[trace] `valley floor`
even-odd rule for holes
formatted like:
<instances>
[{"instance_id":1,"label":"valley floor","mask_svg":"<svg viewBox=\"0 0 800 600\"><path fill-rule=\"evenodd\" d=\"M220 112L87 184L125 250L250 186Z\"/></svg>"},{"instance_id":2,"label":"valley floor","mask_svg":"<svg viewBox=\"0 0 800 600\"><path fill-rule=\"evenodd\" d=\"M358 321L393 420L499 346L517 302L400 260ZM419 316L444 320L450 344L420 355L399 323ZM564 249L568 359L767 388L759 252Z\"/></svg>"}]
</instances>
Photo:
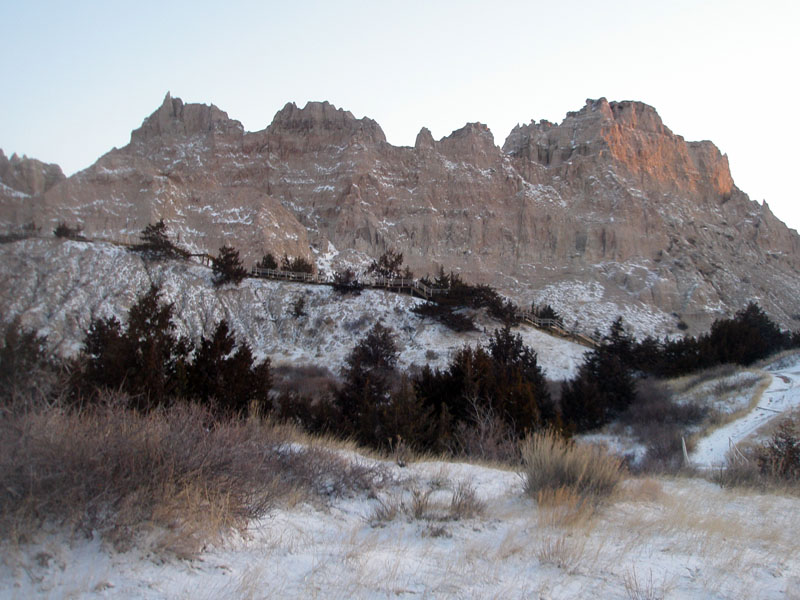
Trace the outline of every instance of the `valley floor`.
<instances>
[{"instance_id":1,"label":"valley floor","mask_svg":"<svg viewBox=\"0 0 800 600\"><path fill-rule=\"evenodd\" d=\"M524 494L522 477L515 472L486 466L440 462L416 462L404 467L385 461L392 482L372 493L331 500L327 507L303 503L275 510L241 536L186 560L135 549L119 553L105 548L97 535L67 539L62 533L43 534L25 546L3 548L0 564L0 598L304 598L569 598L800 599L800 497L721 489L700 478L629 478L610 502L591 512L563 504L540 506ZM773 383L762 395L764 406L787 408L800 402L800 362L796 359L772 368ZM701 441L696 454L712 465L731 439L738 440L757 425L749 415ZM470 506L481 514L454 510L454 496L468 497L471 489L477 497ZM352 461L381 462L349 451L344 451Z\"/></svg>"}]
</instances>

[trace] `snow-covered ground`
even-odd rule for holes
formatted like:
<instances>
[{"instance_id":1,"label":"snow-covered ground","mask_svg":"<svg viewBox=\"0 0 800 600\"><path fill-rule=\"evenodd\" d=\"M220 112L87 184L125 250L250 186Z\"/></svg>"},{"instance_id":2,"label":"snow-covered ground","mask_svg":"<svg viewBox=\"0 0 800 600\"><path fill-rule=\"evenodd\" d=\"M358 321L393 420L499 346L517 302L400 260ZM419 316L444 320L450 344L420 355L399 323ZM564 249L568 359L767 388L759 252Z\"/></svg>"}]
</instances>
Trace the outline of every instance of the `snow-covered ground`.
<instances>
[{"instance_id":1,"label":"snow-covered ground","mask_svg":"<svg viewBox=\"0 0 800 600\"><path fill-rule=\"evenodd\" d=\"M769 421L784 413L800 406L800 357L795 356L766 368L773 378L770 385L763 393L756 407L745 415L712 432L707 436L699 440L690 458L693 464L700 468L718 467L725 464L727 454L733 445L739 444L750 436Z\"/></svg>"},{"instance_id":2,"label":"snow-covered ground","mask_svg":"<svg viewBox=\"0 0 800 600\"><path fill-rule=\"evenodd\" d=\"M117 554L102 545L97 536L71 539L56 533L19 548L3 547L0 563L0 598L142 598L146 599L291 598L543 598L547 599L604 598L757 599L800 598L800 523L796 520L800 499L774 496L738 495L702 480L628 479L618 497L595 514L571 517L563 507L541 507L523 494L521 477L512 472L473 465L425 462L402 468L390 465L397 482L373 495L336 500L325 509L306 504L277 510L251 527L247 534L205 551L191 561L132 551ZM455 520L447 517L450 500L460 482L472 487L485 506L483 515ZM429 507L415 518L411 509L414 499L429 492ZM385 507L398 507L394 517Z\"/></svg>"}]
</instances>

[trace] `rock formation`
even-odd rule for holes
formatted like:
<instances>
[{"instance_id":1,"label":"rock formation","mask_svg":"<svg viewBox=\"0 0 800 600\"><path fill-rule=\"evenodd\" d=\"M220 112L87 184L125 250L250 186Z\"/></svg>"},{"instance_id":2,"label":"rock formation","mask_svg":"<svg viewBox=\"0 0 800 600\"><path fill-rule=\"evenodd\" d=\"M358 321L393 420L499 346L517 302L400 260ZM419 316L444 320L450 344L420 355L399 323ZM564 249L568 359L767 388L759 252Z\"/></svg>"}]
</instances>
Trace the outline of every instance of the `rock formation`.
<instances>
[{"instance_id":1,"label":"rock formation","mask_svg":"<svg viewBox=\"0 0 800 600\"><path fill-rule=\"evenodd\" d=\"M30 203L29 199L33 196L39 196L66 178L58 165L44 163L38 160L12 154L9 160L0 148L0 204L6 225L19 225L26 223L25 215L30 213Z\"/></svg>"},{"instance_id":2,"label":"rock formation","mask_svg":"<svg viewBox=\"0 0 800 600\"><path fill-rule=\"evenodd\" d=\"M9 227L34 220L46 230L58 221L82 226L87 236L133 242L142 227L163 217L185 247L213 253L224 243L235 245L250 264L267 251L358 265L390 248L403 252L411 268L420 275L443 267L459 271L469 280L492 284L522 304L547 301L584 326L608 322L621 313L643 331L672 331L679 318L699 328L755 299L787 327L800 312L800 237L773 216L767 205L753 202L733 183L727 160L711 142L688 142L668 129L653 108L638 102L589 101L558 125L543 121L515 127L500 149L486 126L473 122L438 141L423 127L413 148L391 146L377 123L324 103L287 104L264 131L250 133L215 106L186 104L168 94L161 106L133 133L128 146L110 151L89 168L61 182L51 168L35 182L13 174L0 154L0 179L5 185L0 203L0 224ZM6 189L26 194L16 199Z\"/></svg>"}]
</instances>

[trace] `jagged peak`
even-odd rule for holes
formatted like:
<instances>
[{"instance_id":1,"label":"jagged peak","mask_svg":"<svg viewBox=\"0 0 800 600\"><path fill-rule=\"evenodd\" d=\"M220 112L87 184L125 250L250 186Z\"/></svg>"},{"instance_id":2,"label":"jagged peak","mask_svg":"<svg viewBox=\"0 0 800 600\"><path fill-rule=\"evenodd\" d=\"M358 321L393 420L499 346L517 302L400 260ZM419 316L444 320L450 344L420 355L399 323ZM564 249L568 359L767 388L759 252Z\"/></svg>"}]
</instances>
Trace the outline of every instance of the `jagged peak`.
<instances>
[{"instance_id":1,"label":"jagged peak","mask_svg":"<svg viewBox=\"0 0 800 600\"><path fill-rule=\"evenodd\" d=\"M581 110L567 113L567 119L587 119L612 122L617 125L655 133L672 135L671 131L665 127L655 108L643 102L626 100L609 102L604 96L598 99L587 99L584 106Z\"/></svg>"},{"instance_id":2,"label":"jagged peak","mask_svg":"<svg viewBox=\"0 0 800 600\"><path fill-rule=\"evenodd\" d=\"M367 117L358 119L351 112L338 108L327 101L308 101L302 109L293 102L289 102L280 110L276 114L267 130L271 133L275 133L291 131L304 133L312 131L340 132L348 136L360 134L368 140L374 142L386 142L386 136L377 122Z\"/></svg>"},{"instance_id":3,"label":"jagged peak","mask_svg":"<svg viewBox=\"0 0 800 600\"><path fill-rule=\"evenodd\" d=\"M12 153L9 159L0 148L0 182L15 190L31 195L43 193L59 182L65 179L62 169L59 165L52 163L46 163L34 158L30 158L24 154L20 157L17 153Z\"/></svg>"},{"instance_id":4,"label":"jagged peak","mask_svg":"<svg viewBox=\"0 0 800 600\"><path fill-rule=\"evenodd\" d=\"M435 146L435 142L431 132L427 127L422 127L416 137L415 144L415 149L433 149Z\"/></svg>"},{"instance_id":5,"label":"jagged peak","mask_svg":"<svg viewBox=\"0 0 800 600\"><path fill-rule=\"evenodd\" d=\"M244 131L240 122L229 118L226 112L221 110L213 104L185 103L179 98L173 98L168 90L158 109L145 119L141 127L133 131L131 135L131 142L144 141L166 135L179 136L210 132L242 135Z\"/></svg>"},{"instance_id":6,"label":"jagged peak","mask_svg":"<svg viewBox=\"0 0 800 600\"><path fill-rule=\"evenodd\" d=\"M674 136L671 130L664 125L655 108L643 102L626 100L609 102L604 96L597 99L586 99L584 106L580 110L568 112L564 120L558 125L542 120L538 123L532 120L528 125L515 125L503 144L503 152L514 155L525 155L530 153L525 148L531 144L551 144L547 139L552 135L560 135L560 131L568 130L568 137L573 144L577 138L584 142L602 139L604 130L610 127L628 129L651 134Z\"/></svg>"},{"instance_id":7,"label":"jagged peak","mask_svg":"<svg viewBox=\"0 0 800 600\"><path fill-rule=\"evenodd\" d=\"M486 124L478 122L471 122L466 124L461 128L452 132L452 133L441 140L453 139L469 137L477 137L491 140L492 144L494 144L493 134Z\"/></svg>"}]
</instances>

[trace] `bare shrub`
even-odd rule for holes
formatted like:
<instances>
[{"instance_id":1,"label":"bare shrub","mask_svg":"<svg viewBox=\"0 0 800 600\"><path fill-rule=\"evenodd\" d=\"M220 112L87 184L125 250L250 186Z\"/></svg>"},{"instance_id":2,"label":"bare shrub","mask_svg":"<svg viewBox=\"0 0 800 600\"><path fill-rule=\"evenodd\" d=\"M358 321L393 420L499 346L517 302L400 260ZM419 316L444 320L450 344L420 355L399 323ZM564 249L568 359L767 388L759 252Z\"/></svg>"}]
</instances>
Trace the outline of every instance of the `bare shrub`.
<instances>
[{"instance_id":1,"label":"bare shrub","mask_svg":"<svg viewBox=\"0 0 800 600\"><path fill-rule=\"evenodd\" d=\"M769 482L763 475L754 461L750 460L745 461L728 459L723 467L712 472L710 477L712 481L725 488L745 488L764 489L769 487Z\"/></svg>"},{"instance_id":2,"label":"bare shrub","mask_svg":"<svg viewBox=\"0 0 800 600\"><path fill-rule=\"evenodd\" d=\"M740 487L764 490L777 489L792 493L800 493L800 438L796 416L790 416L780 422L769 440L760 445L744 448L737 455L729 454L726 458L726 465L721 469L714 471L711 479L723 487Z\"/></svg>"},{"instance_id":3,"label":"bare shrub","mask_svg":"<svg viewBox=\"0 0 800 600\"><path fill-rule=\"evenodd\" d=\"M301 397L318 398L328 394L338 382L338 378L325 366L310 364L302 365L282 364L272 367L273 384L272 389L278 394L291 393Z\"/></svg>"},{"instance_id":4,"label":"bare shrub","mask_svg":"<svg viewBox=\"0 0 800 600\"><path fill-rule=\"evenodd\" d=\"M787 417L781 422L769 441L756 450L755 456L759 468L762 473L774 479L790 481L800 481L800 427L795 417Z\"/></svg>"},{"instance_id":5,"label":"bare shrub","mask_svg":"<svg viewBox=\"0 0 800 600\"><path fill-rule=\"evenodd\" d=\"M624 476L621 459L608 454L605 450L598 447L586 445L578 445L552 430L546 430L534 434L526 439L522 446L523 472L525 491L534 498L542 491L551 491L565 488L573 490L582 498L592 502L596 502L610 495L622 480Z\"/></svg>"},{"instance_id":6,"label":"bare shrub","mask_svg":"<svg viewBox=\"0 0 800 600\"><path fill-rule=\"evenodd\" d=\"M707 409L693 402L676 402L668 386L661 382L651 379L643 379L637 383L636 396L635 401L621 417L621 421L636 428L642 426L647 427L654 423L661 425L668 424L679 426L688 426L700 422L707 415Z\"/></svg>"},{"instance_id":7,"label":"bare shrub","mask_svg":"<svg viewBox=\"0 0 800 600\"><path fill-rule=\"evenodd\" d=\"M240 529L278 504L302 497L321 499L371 487L382 475L377 470L355 465L330 452L316 448L302 449L290 444L285 431L255 419L215 421L209 411L194 405L182 404L144 414L125 409L126 402L107 397L105 403L80 412L51 407L8 416L0 421L0 535L19 538L19 532L34 531L45 522L56 522L73 531L97 531L120 549L136 543L149 528L159 533L155 548L188 556L233 529Z\"/></svg>"},{"instance_id":8,"label":"bare shrub","mask_svg":"<svg viewBox=\"0 0 800 600\"><path fill-rule=\"evenodd\" d=\"M712 380L727 378L737 373L741 370L740 366L732 364L723 364L708 368L680 379L678 383L678 392L684 392L692 388Z\"/></svg>"},{"instance_id":9,"label":"bare shrub","mask_svg":"<svg viewBox=\"0 0 800 600\"><path fill-rule=\"evenodd\" d=\"M412 496L410 506L410 514L413 518L418 520L422 519L426 519L430 517L432 507L431 500L431 490L421 491L415 488L412 492Z\"/></svg>"},{"instance_id":10,"label":"bare shrub","mask_svg":"<svg viewBox=\"0 0 800 600\"><path fill-rule=\"evenodd\" d=\"M512 428L501 418L497 415L490 405L480 403L475 397L469 400L470 405L471 417L469 422L460 422L457 427L454 440L453 454L479 460L503 463L520 464L520 446Z\"/></svg>"},{"instance_id":11,"label":"bare shrub","mask_svg":"<svg viewBox=\"0 0 800 600\"><path fill-rule=\"evenodd\" d=\"M682 438L686 437L687 429L703 421L708 416L708 409L695 402L676 402L670 389L665 383L651 379L645 379L637 382L636 399L620 417L620 424L631 429L631 434L647 447L646 455L638 468L645 471L664 472L674 472L683 467Z\"/></svg>"},{"instance_id":12,"label":"bare shrub","mask_svg":"<svg viewBox=\"0 0 800 600\"><path fill-rule=\"evenodd\" d=\"M343 328L347 333L354 334L361 332L367 325L373 321L373 318L368 313L362 313L362 314L343 323Z\"/></svg>"},{"instance_id":13,"label":"bare shrub","mask_svg":"<svg viewBox=\"0 0 800 600\"><path fill-rule=\"evenodd\" d=\"M378 527L395 520L400 512L401 506L399 502L392 500L383 500L379 498L377 501L378 503L373 510L368 520L368 521L372 527Z\"/></svg>"}]
</instances>

